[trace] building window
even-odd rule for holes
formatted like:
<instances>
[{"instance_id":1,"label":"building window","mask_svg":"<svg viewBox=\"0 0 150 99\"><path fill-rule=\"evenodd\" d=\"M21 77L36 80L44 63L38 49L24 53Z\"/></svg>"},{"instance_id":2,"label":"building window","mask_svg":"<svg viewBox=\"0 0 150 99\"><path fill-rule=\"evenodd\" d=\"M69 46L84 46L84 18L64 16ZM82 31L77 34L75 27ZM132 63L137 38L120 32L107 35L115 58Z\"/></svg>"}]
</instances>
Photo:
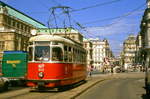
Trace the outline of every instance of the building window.
<instances>
[{"instance_id":1,"label":"building window","mask_svg":"<svg viewBox=\"0 0 150 99\"><path fill-rule=\"evenodd\" d=\"M25 25L24 26L24 29L26 32L28 27Z\"/></svg>"},{"instance_id":2,"label":"building window","mask_svg":"<svg viewBox=\"0 0 150 99\"><path fill-rule=\"evenodd\" d=\"M75 39L75 36L72 36L72 39Z\"/></svg>"},{"instance_id":3,"label":"building window","mask_svg":"<svg viewBox=\"0 0 150 99\"><path fill-rule=\"evenodd\" d=\"M23 31L23 24L21 24L21 28Z\"/></svg>"},{"instance_id":4,"label":"building window","mask_svg":"<svg viewBox=\"0 0 150 99\"><path fill-rule=\"evenodd\" d=\"M0 50L4 50L4 44L5 42L4 41L0 41Z\"/></svg>"},{"instance_id":5,"label":"building window","mask_svg":"<svg viewBox=\"0 0 150 99\"><path fill-rule=\"evenodd\" d=\"M19 29L20 28L20 24L18 22L17 24L17 28Z\"/></svg>"},{"instance_id":6,"label":"building window","mask_svg":"<svg viewBox=\"0 0 150 99\"><path fill-rule=\"evenodd\" d=\"M8 18L7 21L8 24L11 25L11 19Z\"/></svg>"},{"instance_id":7,"label":"building window","mask_svg":"<svg viewBox=\"0 0 150 99\"><path fill-rule=\"evenodd\" d=\"M13 20L12 26L16 27L15 26L16 22L14 21Z\"/></svg>"},{"instance_id":8,"label":"building window","mask_svg":"<svg viewBox=\"0 0 150 99\"><path fill-rule=\"evenodd\" d=\"M30 29L29 27L27 32L30 33Z\"/></svg>"},{"instance_id":9,"label":"building window","mask_svg":"<svg viewBox=\"0 0 150 99\"><path fill-rule=\"evenodd\" d=\"M84 47L87 48L87 44L85 42Z\"/></svg>"}]
</instances>

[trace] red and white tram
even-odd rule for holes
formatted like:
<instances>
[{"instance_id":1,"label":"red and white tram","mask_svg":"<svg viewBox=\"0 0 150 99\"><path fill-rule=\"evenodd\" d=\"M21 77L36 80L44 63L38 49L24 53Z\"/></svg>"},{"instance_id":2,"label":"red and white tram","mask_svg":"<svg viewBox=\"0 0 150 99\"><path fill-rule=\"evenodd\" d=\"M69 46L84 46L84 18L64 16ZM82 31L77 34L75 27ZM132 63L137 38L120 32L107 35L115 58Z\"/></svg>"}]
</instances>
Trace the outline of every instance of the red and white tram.
<instances>
[{"instance_id":1,"label":"red and white tram","mask_svg":"<svg viewBox=\"0 0 150 99\"><path fill-rule=\"evenodd\" d=\"M87 72L86 71L86 50L79 44L73 41L59 36L47 35L39 35L37 36L31 37L29 41L30 43L28 50L29 52L29 58L27 74L27 78L28 82L27 85L31 87L38 88L60 88L61 86L70 85L81 81L86 79Z\"/></svg>"}]
</instances>

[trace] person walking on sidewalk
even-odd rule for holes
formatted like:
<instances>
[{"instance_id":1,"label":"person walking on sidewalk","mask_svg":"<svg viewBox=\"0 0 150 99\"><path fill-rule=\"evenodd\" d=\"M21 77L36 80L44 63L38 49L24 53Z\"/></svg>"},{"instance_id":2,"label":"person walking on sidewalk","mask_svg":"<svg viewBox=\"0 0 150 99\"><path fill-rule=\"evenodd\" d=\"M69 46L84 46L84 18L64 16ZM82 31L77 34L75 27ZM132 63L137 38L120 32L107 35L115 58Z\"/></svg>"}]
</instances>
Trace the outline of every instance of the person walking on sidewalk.
<instances>
[{"instance_id":1,"label":"person walking on sidewalk","mask_svg":"<svg viewBox=\"0 0 150 99\"><path fill-rule=\"evenodd\" d=\"M92 77L93 66L91 65L90 65L88 70L89 72L89 76Z\"/></svg>"}]
</instances>

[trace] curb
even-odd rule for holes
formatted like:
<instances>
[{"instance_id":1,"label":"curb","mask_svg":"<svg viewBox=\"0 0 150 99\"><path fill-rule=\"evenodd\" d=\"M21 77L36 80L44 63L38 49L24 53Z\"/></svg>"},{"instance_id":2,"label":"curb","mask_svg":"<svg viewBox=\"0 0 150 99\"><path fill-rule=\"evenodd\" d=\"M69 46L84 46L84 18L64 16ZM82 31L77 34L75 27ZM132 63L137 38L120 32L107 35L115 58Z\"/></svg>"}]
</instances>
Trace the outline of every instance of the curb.
<instances>
[{"instance_id":1,"label":"curb","mask_svg":"<svg viewBox=\"0 0 150 99\"><path fill-rule=\"evenodd\" d=\"M66 99L74 99L86 91L90 88L99 83L100 82L110 79L111 76L109 75L105 76L102 76L104 77L100 76L96 77L87 78L87 83L83 84L78 87L75 88L68 91L63 92L59 93L55 96L50 97L48 98L55 99L63 99L61 98Z\"/></svg>"},{"instance_id":2,"label":"curb","mask_svg":"<svg viewBox=\"0 0 150 99\"><path fill-rule=\"evenodd\" d=\"M80 92L70 98L70 99L74 99L78 96L82 94L82 93L86 91L93 86L100 82L107 80L108 79L102 79L100 80L99 80L95 82Z\"/></svg>"}]
</instances>

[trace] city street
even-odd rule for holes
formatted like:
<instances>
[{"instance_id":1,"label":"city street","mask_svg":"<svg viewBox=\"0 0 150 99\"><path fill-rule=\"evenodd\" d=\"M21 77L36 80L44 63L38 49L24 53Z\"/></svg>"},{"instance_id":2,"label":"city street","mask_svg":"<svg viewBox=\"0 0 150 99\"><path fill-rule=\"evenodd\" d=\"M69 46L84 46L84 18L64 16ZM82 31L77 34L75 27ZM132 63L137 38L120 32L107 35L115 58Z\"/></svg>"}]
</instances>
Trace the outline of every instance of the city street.
<instances>
[{"instance_id":1,"label":"city street","mask_svg":"<svg viewBox=\"0 0 150 99\"><path fill-rule=\"evenodd\" d=\"M35 0L0 0L0 79L0 99L150 99L150 75L150 0L83 0L40 0L40 2L36 2Z\"/></svg>"},{"instance_id":2,"label":"city street","mask_svg":"<svg viewBox=\"0 0 150 99\"><path fill-rule=\"evenodd\" d=\"M10 90L6 92L1 93L0 96L1 99L10 99L8 98L15 99L27 99L25 98L32 99L50 99L48 98L55 99L59 99L63 97L65 99L92 99L94 96L94 99L148 99L148 96L146 96L144 86L144 73L119 73L117 74L102 74L92 75L92 77L88 77L87 82L87 83L81 85L74 88L69 89L65 91L59 92L53 91L49 91L37 92L39 91L34 92L30 92L30 88L23 88Z\"/></svg>"},{"instance_id":3,"label":"city street","mask_svg":"<svg viewBox=\"0 0 150 99\"><path fill-rule=\"evenodd\" d=\"M125 75L121 77L121 75L118 79L106 80L103 82L99 83L93 87L91 88L81 95L76 98L79 99L92 99L94 96L94 99L149 99L148 96L145 95L144 82L144 78L140 76L139 77L137 76L136 78L136 74L132 74L132 78L130 73ZM126 76L129 75L129 77Z\"/></svg>"},{"instance_id":4,"label":"city street","mask_svg":"<svg viewBox=\"0 0 150 99\"><path fill-rule=\"evenodd\" d=\"M122 79L108 80L102 83L100 83L89 90L82 95L77 98L78 99L92 99L90 98L95 97L95 99L101 99L99 98L106 99L143 99L140 97L144 95L142 94L145 94L145 90L143 88L144 84L143 86L143 79L137 79L131 78L133 79Z\"/></svg>"}]
</instances>

